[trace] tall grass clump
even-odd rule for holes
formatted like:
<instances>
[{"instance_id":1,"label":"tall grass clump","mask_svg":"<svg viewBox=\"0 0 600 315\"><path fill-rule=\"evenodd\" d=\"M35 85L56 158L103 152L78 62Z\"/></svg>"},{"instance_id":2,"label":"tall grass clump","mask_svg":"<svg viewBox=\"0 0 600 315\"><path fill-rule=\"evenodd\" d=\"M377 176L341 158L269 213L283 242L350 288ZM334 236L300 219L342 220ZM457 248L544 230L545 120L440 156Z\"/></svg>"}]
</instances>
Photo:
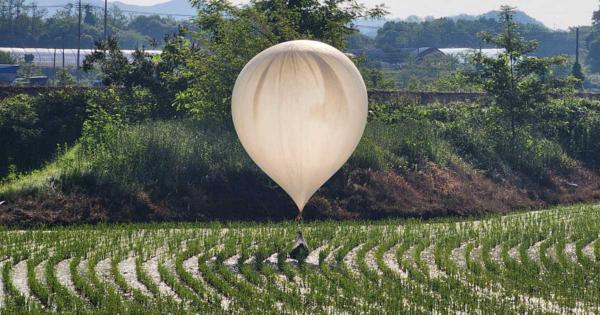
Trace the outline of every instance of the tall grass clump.
<instances>
[{"instance_id":1,"label":"tall grass clump","mask_svg":"<svg viewBox=\"0 0 600 315\"><path fill-rule=\"evenodd\" d=\"M380 110L379 112L372 112L372 116L366 128L361 141L349 162L351 166L361 168L369 168L377 170L389 170L406 171L424 163L428 161L432 161L442 165L450 159L453 154L452 148L443 137L442 129L433 121L424 116L422 112L415 107L409 105L391 113L381 112L383 105L379 106L372 105Z\"/></svg>"},{"instance_id":2,"label":"tall grass clump","mask_svg":"<svg viewBox=\"0 0 600 315\"><path fill-rule=\"evenodd\" d=\"M86 173L101 182L115 184L127 191L137 191L145 188L168 189L181 186L182 183L194 183L199 184L210 177L251 168L253 167L236 138L233 130L214 123L180 120L146 122L133 125L110 124L104 127L101 134L84 134L83 142L84 148L80 152L79 158L85 160L89 163Z\"/></svg>"},{"instance_id":3,"label":"tall grass clump","mask_svg":"<svg viewBox=\"0 0 600 315\"><path fill-rule=\"evenodd\" d=\"M530 125L517 128L514 133L497 117L498 113L493 108L477 106L473 106L469 104L457 104L453 107L439 106L434 106L429 109L428 118L438 122L443 138L451 144L457 154L477 168L488 172L505 174L518 172L526 176L537 178L544 177L550 170L565 174L577 164L570 155L574 155L569 147L561 144L567 140L558 136L558 133L551 133L549 127L545 125ZM559 119L555 125L560 126Z\"/></svg>"}]
</instances>

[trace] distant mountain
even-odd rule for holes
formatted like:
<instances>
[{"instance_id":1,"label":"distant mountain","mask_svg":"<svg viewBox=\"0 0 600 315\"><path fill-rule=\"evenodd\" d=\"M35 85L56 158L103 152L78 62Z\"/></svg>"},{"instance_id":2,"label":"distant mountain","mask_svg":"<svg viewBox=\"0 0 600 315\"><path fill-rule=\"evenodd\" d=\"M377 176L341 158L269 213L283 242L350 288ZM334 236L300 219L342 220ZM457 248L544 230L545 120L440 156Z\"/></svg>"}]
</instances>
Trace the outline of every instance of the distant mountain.
<instances>
[{"instance_id":1,"label":"distant mountain","mask_svg":"<svg viewBox=\"0 0 600 315\"><path fill-rule=\"evenodd\" d=\"M482 18L498 20L499 18L499 11L492 11L479 15L468 15L464 14L453 16L447 17L453 20L476 20ZM522 24L532 24L541 26L545 26L543 23L532 17L522 11L516 11L514 18L515 21Z\"/></svg>"},{"instance_id":2,"label":"distant mountain","mask_svg":"<svg viewBox=\"0 0 600 315\"><path fill-rule=\"evenodd\" d=\"M196 9L193 8L188 0L172 0L162 3L148 6L128 4L118 1L108 3L109 8L115 6L126 12L133 13L146 13L166 15L172 14L174 18L182 19L196 14ZM411 22L417 22L428 21L434 19L432 16L420 17L412 15L404 19L361 19L354 21L361 33L373 37L377 34L377 30L382 27L387 21L397 21L401 20ZM59 9L54 6L65 6L68 4L72 4L76 5L76 0L26 0L26 3L36 2L42 8L47 9L49 16ZM498 11L492 11L479 15L470 15L464 14L447 17L453 20L475 20L481 18L485 18L498 19ZM544 26L543 23L521 11L517 11L515 15L515 21L524 24L534 24ZM90 4L97 7L104 8L104 1L100 0L82 0L82 4Z\"/></svg>"},{"instance_id":3,"label":"distant mountain","mask_svg":"<svg viewBox=\"0 0 600 315\"><path fill-rule=\"evenodd\" d=\"M187 16L192 16L196 14L196 9L193 8L188 0L169 0L171 1L148 6L127 4L119 1L112 2L108 2L109 8L115 6L127 13L145 13L167 15L171 15L175 18L181 19ZM36 2L39 7L47 10L50 16L60 8L53 6L65 6L69 4L77 5L77 1L73 0L27 0L26 3ZM100 0L82 0L82 5L89 4L93 6L104 8L104 1Z\"/></svg>"},{"instance_id":4,"label":"distant mountain","mask_svg":"<svg viewBox=\"0 0 600 315\"><path fill-rule=\"evenodd\" d=\"M354 22L361 33L370 37L375 37L377 34L377 30L382 27L386 22L395 21L403 21L417 23L434 20L435 18L431 16L423 17L412 15L404 19L394 18L396 19L378 19L374 20L370 19L359 19ZM491 11L480 15L470 15L464 14L446 17L455 21L460 20L467 20L471 21L483 18L498 20L499 19L498 15L499 11ZM514 17L515 21L522 24L532 24L546 27L544 24L522 11L517 11Z\"/></svg>"}]
</instances>

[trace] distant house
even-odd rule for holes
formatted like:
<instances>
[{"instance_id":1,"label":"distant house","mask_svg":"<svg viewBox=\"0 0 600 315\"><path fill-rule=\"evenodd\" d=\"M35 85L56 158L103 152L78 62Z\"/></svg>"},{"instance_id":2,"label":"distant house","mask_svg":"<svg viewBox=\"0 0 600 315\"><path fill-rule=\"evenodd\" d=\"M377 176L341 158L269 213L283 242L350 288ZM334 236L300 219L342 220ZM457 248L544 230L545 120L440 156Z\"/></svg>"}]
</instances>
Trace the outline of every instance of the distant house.
<instances>
[{"instance_id":1,"label":"distant house","mask_svg":"<svg viewBox=\"0 0 600 315\"><path fill-rule=\"evenodd\" d=\"M425 58L432 57L440 57L444 56L444 54L440 49L433 47L420 47L422 48L418 48L412 52L412 56L414 56L417 60L421 60Z\"/></svg>"},{"instance_id":2,"label":"distant house","mask_svg":"<svg viewBox=\"0 0 600 315\"><path fill-rule=\"evenodd\" d=\"M19 68L19 65L7 64L0 64L0 85L9 85L13 84L13 83L17 77L17 73Z\"/></svg>"}]
</instances>

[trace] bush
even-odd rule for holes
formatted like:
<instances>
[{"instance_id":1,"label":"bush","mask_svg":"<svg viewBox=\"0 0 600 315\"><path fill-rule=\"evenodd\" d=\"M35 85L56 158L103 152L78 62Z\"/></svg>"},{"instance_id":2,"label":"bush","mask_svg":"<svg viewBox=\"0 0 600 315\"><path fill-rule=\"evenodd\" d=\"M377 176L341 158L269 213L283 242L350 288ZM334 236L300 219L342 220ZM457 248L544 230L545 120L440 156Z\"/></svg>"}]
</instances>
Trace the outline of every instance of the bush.
<instances>
[{"instance_id":1,"label":"bush","mask_svg":"<svg viewBox=\"0 0 600 315\"><path fill-rule=\"evenodd\" d=\"M97 126L88 126L92 124L115 125L117 121L123 123L134 123L156 118L160 116L161 109L152 93L148 92L147 88L136 87L126 90L111 87L103 90L84 90L76 88L66 88L34 96L20 95L0 100L0 170L0 179L7 176L10 164L17 174L35 169L53 159L56 153L57 147L68 147L73 145L81 135L85 120L88 127L88 134L95 130L99 132L92 137L84 138L82 142L111 136L107 130L102 130ZM93 145L89 142L88 147Z\"/></svg>"},{"instance_id":2,"label":"bush","mask_svg":"<svg viewBox=\"0 0 600 315\"><path fill-rule=\"evenodd\" d=\"M355 168L370 168L376 170L398 170L403 171L423 165L428 161L434 161L443 165L452 154L452 150L442 138L436 126L426 119L418 118L404 118L387 123L377 120L372 121L368 124L360 144L350 160L349 166Z\"/></svg>"},{"instance_id":3,"label":"bush","mask_svg":"<svg viewBox=\"0 0 600 315\"><path fill-rule=\"evenodd\" d=\"M600 169L600 133L600 104L586 100L572 99L566 99L553 101L543 108L540 115L542 118L536 126L536 131L548 138L560 144L565 151L574 158L583 162L589 167L593 169Z\"/></svg>"},{"instance_id":4,"label":"bush","mask_svg":"<svg viewBox=\"0 0 600 315\"><path fill-rule=\"evenodd\" d=\"M568 155L577 156L574 151L569 149L565 142L566 130L573 135L581 133L575 129L568 127L569 115L560 110L556 112L565 117L554 116L550 119L541 119L538 125L517 128L513 139L513 133L509 125L503 123L498 117L499 113L493 108L464 105L433 107L429 109L428 117L439 122L444 133L443 137L450 143L459 156L471 163L477 168L493 173L507 174L515 171L534 178L541 178L550 171L566 172L575 165L574 160ZM552 110L547 107L535 114L544 118Z\"/></svg>"},{"instance_id":5,"label":"bush","mask_svg":"<svg viewBox=\"0 0 600 315\"><path fill-rule=\"evenodd\" d=\"M254 168L237 140L233 131L207 122L177 121L159 121L127 126L103 116L102 121L87 122L83 139L86 144L81 152L80 159L87 161L91 173L101 181L121 185L126 191L137 191L144 189L170 191L181 183L197 184L202 185L205 179L212 176L217 176L238 170Z\"/></svg>"},{"instance_id":6,"label":"bush","mask_svg":"<svg viewBox=\"0 0 600 315\"><path fill-rule=\"evenodd\" d=\"M81 135L81 128L85 115L85 93L74 89L67 89L34 96L20 95L4 99L0 103L0 178L7 176L8 165L13 165L18 172L28 171L37 168L52 157L55 153L58 146L72 144Z\"/></svg>"},{"instance_id":7,"label":"bush","mask_svg":"<svg viewBox=\"0 0 600 315\"><path fill-rule=\"evenodd\" d=\"M567 172L575 166L575 162L567 155L559 144L553 141L546 139L538 139L532 138L525 134L521 134L518 138L517 151L506 154L507 159L513 167L530 175L540 177L546 176L549 171L554 171L563 173Z\"/></svg>"},{"instance_id":8,"label":"bush","mask_svg":"<svg viewBox=\"0 0 600 315\"><path fill-rule=\"evenodd\" d=\"M32 154L31 149L35 143L37 138L41 132L37 125L39 119L32 98L26 95L19 95L0 101L0 178L8 173L9 168L13 169L13 174L16 168L23 165L23 159L27 159Z\"/></svg>"}]
</instances>

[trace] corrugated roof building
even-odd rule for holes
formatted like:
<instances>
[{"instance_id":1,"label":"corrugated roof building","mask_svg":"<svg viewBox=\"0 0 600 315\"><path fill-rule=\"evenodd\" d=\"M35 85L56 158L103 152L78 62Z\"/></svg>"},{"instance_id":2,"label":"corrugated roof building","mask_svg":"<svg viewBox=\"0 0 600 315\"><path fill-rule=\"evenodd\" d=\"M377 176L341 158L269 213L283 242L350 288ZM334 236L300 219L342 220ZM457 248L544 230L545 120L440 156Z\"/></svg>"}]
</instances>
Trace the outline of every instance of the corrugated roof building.
<instances>
[{"instance_id":1,"label":"corrugated roof building","mask_svg":"<svg viewBox=\"0 0 600 315\"><path fill-rule=\"evenodd\" d=\"M12 84L11 83L15 80L17 76L17 72L19 68L19 65L4 64L0 64L0 85Z\"/></svg>"}]
</instances>

